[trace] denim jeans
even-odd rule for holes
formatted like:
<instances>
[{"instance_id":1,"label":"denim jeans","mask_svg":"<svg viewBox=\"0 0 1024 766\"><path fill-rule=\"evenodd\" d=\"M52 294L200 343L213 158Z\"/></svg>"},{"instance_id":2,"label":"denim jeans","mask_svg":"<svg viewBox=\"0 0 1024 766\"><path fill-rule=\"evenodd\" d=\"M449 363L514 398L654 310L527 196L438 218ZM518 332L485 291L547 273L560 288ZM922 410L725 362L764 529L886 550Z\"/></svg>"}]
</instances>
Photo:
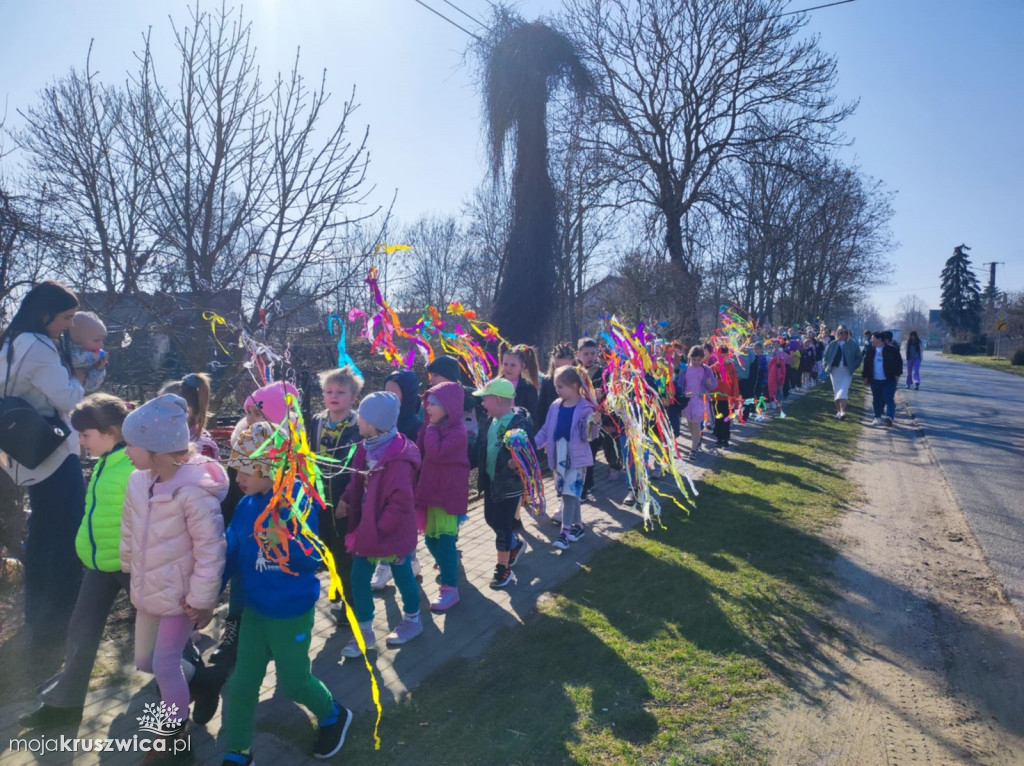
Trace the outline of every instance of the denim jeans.
<instances>
[{"instance_id":1,"label":"denim jeans","mask_svg":"<svg viewBox=\"0 0 1024 766\"><path fill-rule=\"evenodd\" d=\"M898 380L870 380L874 416L878 418L882 417L884 407L885 416L891 419L895 418L895 403L894 399Z\"/></svg>"},{"instance_id":2,"label":"denim jeans","mask_svg":"<svg viewBox=\"0 0 1024 766\"><path fill-rule=\"evenodd\" d=\"M69 455L51 476L40 482L28 487L29 503L31 510L25 547L25 620L35 640L64 643L69 622L75 606L84 568L76 553L75 538L84 513L85 484L78 455Z\"/></svg>"}]
</instances>

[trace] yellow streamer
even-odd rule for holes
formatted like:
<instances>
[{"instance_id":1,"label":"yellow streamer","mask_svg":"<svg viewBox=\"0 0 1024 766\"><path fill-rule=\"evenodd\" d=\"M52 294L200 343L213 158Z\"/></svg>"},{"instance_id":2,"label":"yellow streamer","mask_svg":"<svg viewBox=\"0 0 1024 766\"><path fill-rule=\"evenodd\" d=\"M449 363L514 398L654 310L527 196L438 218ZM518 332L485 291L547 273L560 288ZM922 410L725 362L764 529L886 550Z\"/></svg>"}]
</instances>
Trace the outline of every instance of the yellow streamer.
<instances>
[{"instance_id":1,"label":"yellow streamer","mask_svg":"<svg viewBox=\"0 0 1024 766\"><path fill-rule=\"evenodd\" d=\"M210 321L211 332L215 340L225 355L230 356L230 354L218 338L216 328L218 324L227 328L227 320L223 317L215 312L211 311L204 311L202 315L203 321Z\"/></svg>"}]
</instances>

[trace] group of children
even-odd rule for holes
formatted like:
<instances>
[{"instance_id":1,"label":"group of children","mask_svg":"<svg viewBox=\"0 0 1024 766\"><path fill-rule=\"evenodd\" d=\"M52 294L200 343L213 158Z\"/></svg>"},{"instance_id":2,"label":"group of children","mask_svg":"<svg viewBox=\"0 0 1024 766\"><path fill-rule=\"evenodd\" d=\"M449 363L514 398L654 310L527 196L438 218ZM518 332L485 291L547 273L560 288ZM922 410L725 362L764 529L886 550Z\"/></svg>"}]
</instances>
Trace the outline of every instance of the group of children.
<instances>
[{"instance_id":1,"label":"group of children","mask_svg":"<svg viewBox=\"0 0 1024 766\"><path fill-rule=\"evenodd\" d=\"M196 372L165 386L157 397L130 412L124 402L102 392L89 395L71 414L82 445L95 459L76 547L87 571L71 621L64 670L43 688L41 707L21 718L24 726L41 727L80 718L90 674L107 616L120 589L127 590L136 609L135 663L155 676L163 702L183 720L163 736L184 738L189 719L203 725L213 717L225 682L224 764L250 764L255 709L268 661L274 659L281 689L316 715L319 732L313 755L324 759L341 749L352 715L311 672L309 650L324 557L293 534L298 525L319 537L330 551L365 646L375 643L373 590L393 577L402 602L403 619L386 637L387 646L401 646L422 634L416 551L420 534L437 568L440 590L428 608L443 613L460 603L458 530L468 511L470 467L476 467L485 520L494 533L496 558L491 587L499 590L516 582L514 569L526 547L519 518L525 488L505 436L520 429L545 454L560 500L554 546L564 551L586 534L581 504L590 498L596 453L603 448L613 477L625 466L613 416L601 412L606 370L597 343L588 338L555 347L546 379L539 380L536 351L527 346L511 346L501 356L501 375L477 390L463 385L458 360L440 355L428 367L429 385L421 395L415 372L392 372L381 391L361 397L363 380L347 366L320 374L324 408L305 424L309 447L322 461L323 507L294 487L278 517L266 514L282 464L266 457L277 428L296 418L298 393L288 382L270 383L245 399L245 414L233 431L226 466L206 430L210 393L209 377ZM728 445L730 408L739 396L737 370L725 351L694 346L679 372L676 405L690 426L692 453L699 453L703 424L714 422L719 444ZM225 588L229 599L223 642L206 664L190 642L193 630L207 625ZM288 565L268 555L268 542L285 539ZM354 636L341 651L343 657L359 657L360 641Z\"/></svg>"}]
</instances>

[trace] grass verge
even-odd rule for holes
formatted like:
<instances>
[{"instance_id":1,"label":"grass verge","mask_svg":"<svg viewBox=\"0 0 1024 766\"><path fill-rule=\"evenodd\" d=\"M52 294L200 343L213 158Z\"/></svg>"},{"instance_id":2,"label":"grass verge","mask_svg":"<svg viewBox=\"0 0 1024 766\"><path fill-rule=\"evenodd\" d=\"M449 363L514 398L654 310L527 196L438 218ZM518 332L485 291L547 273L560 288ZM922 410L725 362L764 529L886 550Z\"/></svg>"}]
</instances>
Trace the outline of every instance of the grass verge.
<instances>
[{"instance_id":1,"label":"grass verge","mask_svg":"<svg viewBox=\"0 0 1024 766\"><path fill-rule=\"evenodd\" d=\"M859 425L855 419L840 423L831 418L831 396L823 385L788 409L788 419L774 421L738 452L726 455L701 487L696 509L688 519L669 512L664 530L628 532L597 553L585 568L545 600L523 627L503 633L480 659L449 663L397 708L384 712L381 753L370 753L355 743L369 742L370 716L361 716L346 751L346 763L545 764L760 763L766 755L746 732L747 716L794 685L791 669L813 653L815 643L829 636L829 627L818 620L821 605L831 594L824 567L833 551L816 533L834 520L856 491L841 468L852 457Z\"/></svg>"},{"instance_id":2,"label":"grass verge","mask_svg":"<svg viewBox=\"0 0 1024 766\"><path fill-rule=\"evenodd\" d=\"M1020 376L1024 376L1024 366L1016 365L1018 366L1011 365L1009 359L1000 357L976 356L956 355L943 353L942 357L958 361L965 362L984 367Z\"/></svg>"}]
</instances>

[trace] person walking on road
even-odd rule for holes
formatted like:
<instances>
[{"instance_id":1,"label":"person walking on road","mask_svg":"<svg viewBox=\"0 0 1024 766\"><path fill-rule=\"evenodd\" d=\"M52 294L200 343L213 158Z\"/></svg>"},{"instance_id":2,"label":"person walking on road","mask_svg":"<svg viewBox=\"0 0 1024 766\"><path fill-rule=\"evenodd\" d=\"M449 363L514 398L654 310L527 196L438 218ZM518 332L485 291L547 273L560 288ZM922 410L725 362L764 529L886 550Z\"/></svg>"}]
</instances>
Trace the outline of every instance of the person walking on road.
<instances>
[{"instance_id":1,"label":"person walking on road","mask_svg":"<svg viewBox=\"0 0 1024 766\"><path fill-rule=\"evenodd\" d=\"M903 370L903 361L898 348L886 342L885 333L876 331L872 336L871 345L864 354L862 376L871 387L874 413L873 425L881 425L884 407L885 425L891 427L895 414L895 392Z\"/></svg>"},{"instance_id":2,"label":"person walking on road","mask_svg":"<svg viewBox=\"0 0 1024 766\"><path fill-rule=\"evenodd\" d=\"M836 411L835 418L841 420L845 419L847 403L854 370L861 364L862 356L861 350L851 337L849 329L841 324L837 330L837 338L828 343L822 356L822 362L825 370L830 376L833 386Z\"/></svg>"},{"instance_id":3,"label":"person walking on road","mask_svg":"<svg viewBox=\"0 0 1024 766\"><path fill-rule=\"evenodd\" d=\"M919 389L920 381L920 368L923 354L921 341L916 331L910 331L906 347L906 363L907 371L906 386L909 390L913 384L915 390Z\"/></svg>"}]
</instances>

